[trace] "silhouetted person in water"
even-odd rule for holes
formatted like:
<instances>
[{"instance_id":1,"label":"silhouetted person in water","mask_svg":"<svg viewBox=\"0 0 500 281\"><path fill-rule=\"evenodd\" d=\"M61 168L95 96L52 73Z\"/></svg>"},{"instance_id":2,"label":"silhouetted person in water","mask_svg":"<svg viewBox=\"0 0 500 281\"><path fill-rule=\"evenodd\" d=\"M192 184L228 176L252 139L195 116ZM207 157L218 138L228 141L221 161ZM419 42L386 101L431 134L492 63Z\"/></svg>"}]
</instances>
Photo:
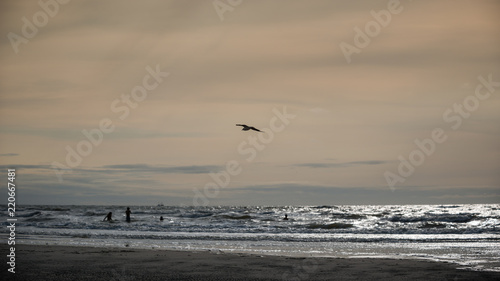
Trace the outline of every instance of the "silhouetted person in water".
<instances>
[{"instance_id":1,"label":"silhouetted person in water","mask_svg":"<svg viewBox=\"0 0 500 281\"><path fill-rule=\"evenodd\" d=\"M104 221L108 220L106 221L112 221L112 212L109 212L105 217L103 220Z\"/></svg>"},{"instance_id":2,"label":"silhouetted person in water","mask_svg":"<svg viewBox=\"0 0 500 281\"><path fill-rule=\"evenodd\" d=\"M160 216L160 221L163 221L164 220L162 216Z\"/></svg>"},{"instance_id":3,"label":"silhouetted person in water","mask_svg":"<svg viewBox=\"0 0 500 281\"><path fill-rule=\"evenodd\" d=\"M131 221L130 217L131 211L129 207L127 207L126 214L126 221L129 222Z\"/></svg>"},{"instance_id":4,"label":"silhouetted person in water","mask_svg":"<svg viewBox=\"0 0 500 281\"><path fill-rule=\"evenodd\" d=\"M286 216L282 219L284 220L288 220L287 214L284 215Z\"/></svg>"}]
</instances>

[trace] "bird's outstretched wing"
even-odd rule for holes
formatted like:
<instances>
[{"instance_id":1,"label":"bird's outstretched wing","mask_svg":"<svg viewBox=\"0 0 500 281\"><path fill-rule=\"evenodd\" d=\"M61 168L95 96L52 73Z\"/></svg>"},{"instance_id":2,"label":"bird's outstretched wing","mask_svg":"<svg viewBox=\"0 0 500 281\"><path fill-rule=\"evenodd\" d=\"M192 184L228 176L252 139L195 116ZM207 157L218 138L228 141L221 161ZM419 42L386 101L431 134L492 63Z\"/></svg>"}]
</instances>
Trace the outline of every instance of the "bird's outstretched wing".
<instances>
[{"instance_id":1,"label":"bird's outstretched wing","mask_svg":"<svg viewBox=\"0 0 500 281\"><path fill-rule=\"evenodd\" d=\"M236 126L240 126L244 127L241 129L245 131L251 130L258 131L258 132L262 132L262 131L254 127L243 124L236 124Z\"/></svg>"},{"instance_id":2,"label":"bird's outstretched wing","mask_svg":"<svg viewBox=\"0 0 500 281\"><path fill-rule=\"evenodd\" d=\"M250 129L255 131L262 132L262 131L254 127L249 127Z\"/></svg>"}]
</instances>

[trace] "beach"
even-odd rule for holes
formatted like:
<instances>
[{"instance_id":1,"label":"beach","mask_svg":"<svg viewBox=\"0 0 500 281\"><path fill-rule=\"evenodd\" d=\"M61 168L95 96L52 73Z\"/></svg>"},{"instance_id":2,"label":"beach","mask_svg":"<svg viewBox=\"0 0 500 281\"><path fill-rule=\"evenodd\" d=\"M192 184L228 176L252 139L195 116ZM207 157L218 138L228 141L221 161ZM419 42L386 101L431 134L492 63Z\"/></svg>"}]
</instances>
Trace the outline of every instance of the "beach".
<instances>
[{"instance_id":1,"label":"beach","mask_svg":"<svg viewBox=\"0 0 500 281\"><path fill-rule=\"evenodd\" d=\"M226 253L219 251L180 251L145 249L63 246L37 245L16 245L16 260L15 273L7 272L8 264L2 262L2 275L7 276L8 280L127 280L500 280L500 272L483 272L457 269L457 264L408 259L360 258L315 258ZM8 245L2 244L1 249L2 253L8 253Z\"/></svg>"}]
</instances>

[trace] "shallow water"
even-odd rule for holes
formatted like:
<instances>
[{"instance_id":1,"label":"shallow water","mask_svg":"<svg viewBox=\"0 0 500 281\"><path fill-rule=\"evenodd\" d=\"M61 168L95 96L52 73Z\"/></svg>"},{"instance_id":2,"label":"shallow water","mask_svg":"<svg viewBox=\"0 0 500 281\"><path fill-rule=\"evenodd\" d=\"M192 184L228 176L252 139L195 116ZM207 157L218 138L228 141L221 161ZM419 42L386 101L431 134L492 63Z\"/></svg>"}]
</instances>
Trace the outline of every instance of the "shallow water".
<instances>
[{"instance_id":1,"label":"shallow water","mask_svg":"<svg viewBox=\"0 0 500 281\"><path fill-rule=\"evenodd\" d=\"M132 223L125 222L125 206L25 206L16 210L17 222L16 233L20 243L118 247L153 248L185 250L205 250L300 256L413 258L452 262L462 267L478 270L491 270L500 271L500 204L486 205L418 205L370 206L366 205L350 206L289 206L267 207L184 207L160 206L132 206ZM110 211L114 214L114 222L102 222L103 217ZM286 213L289 218L286 222L282 219ZM159 220L160 215L164 217L164 221Z\"/></svg>"}]
</instances>

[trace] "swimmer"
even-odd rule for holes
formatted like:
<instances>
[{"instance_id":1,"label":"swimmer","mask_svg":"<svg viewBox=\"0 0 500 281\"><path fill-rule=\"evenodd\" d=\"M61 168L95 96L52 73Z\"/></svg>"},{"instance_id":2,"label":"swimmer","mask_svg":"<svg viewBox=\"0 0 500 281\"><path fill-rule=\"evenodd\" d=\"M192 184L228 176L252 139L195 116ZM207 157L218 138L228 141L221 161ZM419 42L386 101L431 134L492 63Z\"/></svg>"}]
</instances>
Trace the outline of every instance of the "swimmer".
<instances>
[{"instance_id":1,"label":"swimmer","mask_svg":"<svg viewBox=\"0 0 500 281\"><path fill-rule=\"evenodd\" d=\"M112 212L109 212L105 217L103 220L104 221L108 220L106 221L112 221Z\"/></svg>"},{"instance_id":2,"label":"swimmer","mask_svg":"<svg viewBox=\"0 0 500 281\"><path fill-rule=\"evenodd\" d=\"M129 207L127 207L126 214L126 221L129 222L131 221L130 217L131 211Z\"/></svg>"}]
</instances>

